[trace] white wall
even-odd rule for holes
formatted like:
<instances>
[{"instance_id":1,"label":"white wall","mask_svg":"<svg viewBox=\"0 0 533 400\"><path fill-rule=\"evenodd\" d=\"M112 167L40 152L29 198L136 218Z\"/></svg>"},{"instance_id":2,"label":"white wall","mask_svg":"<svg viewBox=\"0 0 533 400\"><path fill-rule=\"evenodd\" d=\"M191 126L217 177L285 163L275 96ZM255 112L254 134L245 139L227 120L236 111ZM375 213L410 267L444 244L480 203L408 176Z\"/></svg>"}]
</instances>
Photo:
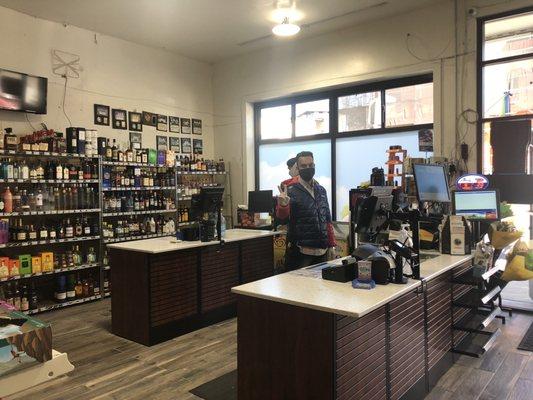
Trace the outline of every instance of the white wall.
<instances>
[{"instance_id":1,"label":"white wall","mask_svg":"<svg viewBox=\"0 0 533 400\"><path fill-rule=\"evenodd\" d=\"M215 64L213 84L215 119L215 146L217 155L231 161L234 204L246 202L246 192L254 187L254 161L252 103L263 100L340 85L345 85L429 72L434 73L434 100L435 152L449 157L453 155L457 136L464 139L471 147L475 145L475 127L456 122L457 110L476 109L476 19L467 15L467 9L476 5L479 17L529 5L531 1L495 0L446 0L431 6L400 15L313 38L292 41L276 47L251 53ZM408 32L415 37L410 41L409 52L406 45L406 36ZM471 156L470 168L475 168L475 146Z\"/></svg>"},{"instance_id":2,"label":"white wall","mask_svg":"<svg viewBox=\"0 0 533 400\"><path fill-rule=\"evenodd\" d=\"M63 132L68 123L61 108L64 79L52 73L51 52L55 49L80 55L83 70L79 79L69 79L68 84L65 109L74 126L97 127L100 136L115 137L125 145L129 139L128 131L93 125L93 104L98 103L132 111L147 111L180 117L199 118L203 120L203 136L189 135L185 136L203 139L205 157L212 157L214 153L213 120L212 69L210 65L166 52L70 26L35 18L0 6L0 68L8 69L41 76L48 77L48 114L43 116L29 115L29 119L35 127L41 120L50 128ZM13 127L16 134L26 134L33 132L23 113L1 111L0 116L0 128ZM159 132L153 127L144 126L143 133L143 146L155 148L155 135L170 136L168 132Z\"/></svg>"}]
</instances>

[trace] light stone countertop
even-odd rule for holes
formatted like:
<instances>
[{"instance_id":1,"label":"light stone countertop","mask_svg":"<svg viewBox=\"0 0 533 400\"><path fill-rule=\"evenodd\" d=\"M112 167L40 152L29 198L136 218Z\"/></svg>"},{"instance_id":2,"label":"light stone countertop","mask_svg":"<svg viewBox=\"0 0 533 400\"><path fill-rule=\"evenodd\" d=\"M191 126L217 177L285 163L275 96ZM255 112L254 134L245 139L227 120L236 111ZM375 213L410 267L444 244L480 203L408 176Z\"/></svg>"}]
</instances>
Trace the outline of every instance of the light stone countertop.
<instances>
[{"instance_id":1,"label":"light stone countertop","mask_svg":"<svg viewBox=\"0 0 533 400\"><path fill-rule=\"evenodd\" d=\"M177 242L174 236L163 237L125 242L120 243L108 244L107 247L114 249L126 250L135 252L150 253L154 254L208 246L219 244L219 241L202 242L200 241L183 241ZM225 243L254 239L271 236L278 234L280 232L258 230L236 229L228 229L225 233L224 239Z\"/></svg>"},{"instance_id":2,"label":"light stone countertop","mask_svg":"<svg viewBox=\"0 0 533 400\"><path fill-rule=\"evenodd\" d=\"M397 284L377 285L374 289L368 290L352 288L351 282L343 283L325 280L310 276L303 276L302 269L278 275L232 288L233 293L329 312L337 314L351 316L359 318L421 285L421 280L408 279L407 284ZM421 276L426 280L430 280L472 258L472 255L454 256L443 254L431 259L422 261L421 266ZM338 264L342 260L336 260Z\"/></svg>"}]
</instances>

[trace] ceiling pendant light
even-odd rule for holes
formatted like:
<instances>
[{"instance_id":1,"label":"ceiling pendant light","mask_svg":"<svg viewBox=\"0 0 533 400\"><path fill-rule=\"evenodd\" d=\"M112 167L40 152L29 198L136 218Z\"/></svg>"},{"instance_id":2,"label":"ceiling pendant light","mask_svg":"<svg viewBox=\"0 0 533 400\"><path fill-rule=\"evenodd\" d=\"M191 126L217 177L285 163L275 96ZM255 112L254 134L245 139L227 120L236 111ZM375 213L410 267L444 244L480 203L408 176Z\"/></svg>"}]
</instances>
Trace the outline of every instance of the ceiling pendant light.
<instances>
[{"instance_id":1,"label":"ceiling pendant light","mask_svg":"<svg viewBox=\"0 0 533 400\"><path fill-rule=\"evenodd\" d=\"M297 25L290 22L288 17L284 17L281 23L277 25L275 25L272 29L273 34L279 36L286 37L296 35L300 30L300 26Z\"/></svg>"}]
</instances>

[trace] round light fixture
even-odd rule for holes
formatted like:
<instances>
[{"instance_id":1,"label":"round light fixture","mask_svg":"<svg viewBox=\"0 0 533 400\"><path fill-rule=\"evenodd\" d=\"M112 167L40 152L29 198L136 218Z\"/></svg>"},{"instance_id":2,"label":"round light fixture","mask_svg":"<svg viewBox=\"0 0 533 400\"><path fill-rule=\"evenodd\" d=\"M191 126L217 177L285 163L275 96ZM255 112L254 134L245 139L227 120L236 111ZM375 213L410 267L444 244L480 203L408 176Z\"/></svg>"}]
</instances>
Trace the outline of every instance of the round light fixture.
<instances>
[{"instance_id":1,"label":"round light fixture","mask_svg":"<svg viewBox=\"0 0 533 400\"><path fill-rule=\"evenodd\" d=\"M272 29L273 34L280 36L286 37L295 35L296 34L300 31L300 26L297 25L290 22L288 17L285 17L281 23L277 25L275 25Z\"/></svg>"}]
</instances>

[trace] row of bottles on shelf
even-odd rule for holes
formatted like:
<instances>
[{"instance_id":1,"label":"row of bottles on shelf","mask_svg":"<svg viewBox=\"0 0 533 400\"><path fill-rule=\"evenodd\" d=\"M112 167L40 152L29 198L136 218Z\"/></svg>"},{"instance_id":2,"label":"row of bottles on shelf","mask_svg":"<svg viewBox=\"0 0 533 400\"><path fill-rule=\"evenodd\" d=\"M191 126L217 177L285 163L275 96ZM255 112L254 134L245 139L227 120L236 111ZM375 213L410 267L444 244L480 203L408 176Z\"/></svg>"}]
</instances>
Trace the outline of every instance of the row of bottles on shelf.
<instances>
[{"instance_id":1,"label":"row of bottles on shelf","mask_svg":"<svg viewBox=\"0 0 533 400\"><path fill-rule=\"evenodd\" d=\"M190 157L186 155L176 156L176 167L177 171L184 172L196 172L200 171L205 172L225 172L225 163L222 158L217 161L200 158L196 156Z\"/></svg>"},{"instance_id":2,"label":"row of bottles on shelf","mask_svg":"<svg viewBox=\"0 0 533 400\"><path fill-rule=\"evenodd\" d=\"M17 276L47 272L51 272L58 269L75 267L87 264L95 264L97 261L97 254L94 247L90 247L81 251L79 245L73 245L72 249L61 252L42 252L37 255L26 254L18 255L17 258L0 257L0 278L17 277Z\"/></svg>"},{"instance_id":3,"label":"row of bottles on shelf","mask_svg":"<svg viewBox=\"0 0 533 400\"><path fill-rule=\"evenodd\" d=\"M111 167L103 167L103 180L102 184L104 188L121 187L137 187L170 186L174 186L176 182L174 172L171 170L163 172L149 171L143 171L139 168L135 168L134 170L118 171L115 170Z\"/></svg>"},{"instance_id":4,"label":"row of bottles on shelf","mask_svg":"<svg viewBox=\"0 0 533 400\"><path fill-rule=\"evenodd\" d=\"M20 189L14 186L13 191L8 185L0 197L0 212L7 212L5 213L18 212L49 211L60 211L98 208L98 192L97 188L84 184L77 184L66 186L64 184L54 187L46 186L38 186L32 189Z\"/></svg>"},{"instance_id":5,"label":"row of bottles on shelf","mask_svg":"<svg viewBox=\"0 0 533 400\"><path fill-rule=\"evenodd\" d=\"M169 196L165 196L162 192L156 191L147 191L143 192L115 192L103 195L103 212L130 212L137 211L160 210L175 210L175 203L173 198Z\"/></svg>"},{"instance_id":6,"label":"row of bottles on shelf","mask_svg":"<svg viewBox=\"0 0 533 400\"><path fill-rule=\"evenodd\" d=\"M44 163L40 161L28 163L24 160L20 161L14 160L10 158L5 158L0 163L0 179L31 180L91 180L98 179L98 165L95 163L70 164L59 161L51 160Z\"/></svg>"},{"instance_id":7,"label":"row of bottles on shelf","mask_svg":"<svg viewBox=\"0 0 533 400\"><path fill-rule=\"evenodd\" d=\"M154 234L174 234L176 229L174 218L166 218L160 215L143 218L142 219L131 217L110 222L104 221L102 227L102 234L105 239Z\"/></svg>"},{"instance_id":8,"label":"row of bottles on shelf","mask_svg":"<svg viewBox=\"0 0 533 400\"><path fill-rule=\"evenodd\" d=\"M55 280L54 285L53 300L59 303L101 295L100 282L98 274L90 273L83 275L81 273L59 274ZM0 286L0 299L6 302L12 306L17 310L25 312L37 309L42 301L51 300L47 297L43 288L37 288L35 282L17 282L9 282ZM106 275L103 282L104 288L104 293L109 290L109 281Z\"/></svg>"},{"instance_id":9,"label":"row of bottles on shelf","mask_svg":"<svg viewBox=\"0 0 533 400\"><path fill-rule=\"evenodd\" d=\"M74 219L69 218L59 221L48 221L38 224L23 224L22 219L15 220L14 224L10 225L8 221L0 221L0 244L15 242L20 242L42 240L48 240L65 239L99 235L98 218L78 217Z\"/></svg>"},{"instance_id":10,"label":"row of bottles on shelf","mask_svg":"<svg viewBox=\"0 0 533 400\"><path fill-rule=\"evenodd\" d=\"M187 207L179 207L177 211L177 219L178 223L184 223L191 222L190 213L190 209Z\"/></svg>"},{"instance_id":11,"label":"row of bottles on shelf","mask_svg":"<svg viewBox=\"0 0 533 400\"><path fill-rule=\"evenodd\" d=\"M190 196L195 194L199 194L202 187L213 187L220 186L216 183L211 182L207 179L202 180L190 181L178 183L177 188L177 192L179 196Z\"/></svg>"},{"instance_id":12,"label":"row of bottles on shelf","mask_svg":"<svg viewBox=\"0 0 533 400\"><path fill-rule=\"evenodd\" d=\"M150 153L149 149L137 149L129 148L125 150L121 149L120 145L117 146L116 139L113 139L111 144L111 139L107 139L100 152L100 153L106 161L138 163L143 164L148 164L150 160Z\"/></svg>"}]
</instances>

